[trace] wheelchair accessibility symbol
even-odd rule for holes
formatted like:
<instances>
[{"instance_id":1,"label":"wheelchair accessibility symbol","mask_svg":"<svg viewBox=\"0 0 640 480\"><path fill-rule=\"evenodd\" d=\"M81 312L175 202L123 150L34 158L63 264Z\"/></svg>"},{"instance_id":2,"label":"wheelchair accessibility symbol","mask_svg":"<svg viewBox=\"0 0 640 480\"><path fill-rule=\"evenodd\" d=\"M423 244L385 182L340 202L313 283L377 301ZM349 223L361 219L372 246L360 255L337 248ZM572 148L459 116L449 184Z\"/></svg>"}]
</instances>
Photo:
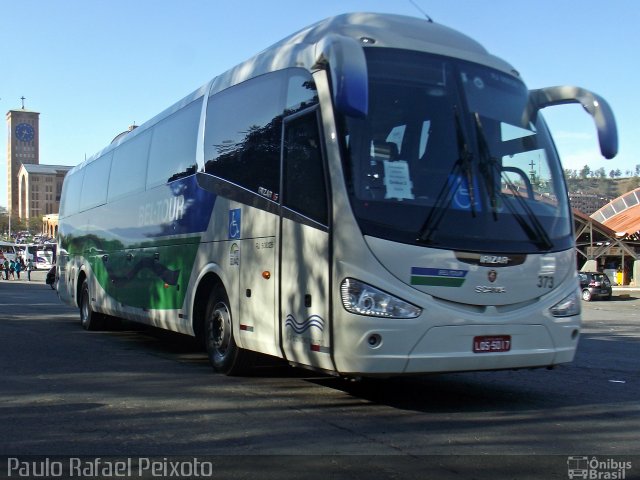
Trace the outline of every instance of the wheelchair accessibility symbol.
<instances>
[{"instance_id":1,"label":"wheelchair accessibility symbol","mask_svg":"<svg viewBox=\"0 0 640 480\"><path fill-rule=\"evenodd\" d=\"M241 209L229 210L228 239L240 239L241 233Z\"/></svg>"},{"instance_id":2,"label":"wheelchair accessibility symbol","mask_svg":"<svg viewBox=\"0 0 640 480\"><path fill-rule=\"evenodd\" d=\"M459 181L454 198L455 205L460 209L469 210L471 206L471 199L469 191L466 182Z\"/></svg>"},{"instance_id":3,"label":"wheelchair accessibility symbol","mask_svg":"<svg viewBox=\"0 0 640 480\"><path fill-rule=\"evenodd\" d=\"M473 199L473 206L476 210L480 210L481 206L477 194L472 196L467 179L461 176L457 176L449 179L450 187L454 192L452 200L453 200L453 208L460 210L471 210L472 204L472 197ZM476 180L474 178L473 185L474 192L479 192Z\"/></svg>"}]
</instances>

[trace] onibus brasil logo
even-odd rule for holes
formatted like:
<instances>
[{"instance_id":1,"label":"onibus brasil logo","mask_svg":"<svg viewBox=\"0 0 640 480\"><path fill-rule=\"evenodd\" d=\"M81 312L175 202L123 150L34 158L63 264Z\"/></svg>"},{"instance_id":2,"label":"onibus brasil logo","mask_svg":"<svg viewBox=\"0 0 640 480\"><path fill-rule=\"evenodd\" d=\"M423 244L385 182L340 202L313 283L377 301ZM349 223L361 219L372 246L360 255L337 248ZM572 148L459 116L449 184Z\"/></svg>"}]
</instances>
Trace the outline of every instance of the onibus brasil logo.
<instances>
[{"instance_id":1,"label":"onibus brasil logo","mask_svg":"<svg viewBox=\"0 0 640 480\"><path fill-rule=\"evenodd\" d=\"M576 478L592 480L623 480L627 479L627 471L633 467L631 461L622 461L610 458L602 460L594 456L590 458L587 456L569 456L567 460L568 474L568 478L572 479Z\"/></svg>"}]
</instances>

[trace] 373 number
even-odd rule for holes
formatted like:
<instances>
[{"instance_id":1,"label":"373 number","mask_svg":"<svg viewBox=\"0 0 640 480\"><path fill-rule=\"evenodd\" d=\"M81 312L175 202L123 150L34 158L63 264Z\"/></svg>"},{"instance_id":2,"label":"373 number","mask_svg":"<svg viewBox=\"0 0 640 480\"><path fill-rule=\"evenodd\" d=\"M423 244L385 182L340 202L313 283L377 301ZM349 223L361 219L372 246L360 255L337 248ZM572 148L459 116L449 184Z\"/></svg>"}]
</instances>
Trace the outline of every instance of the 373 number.
<instances>
[{"instance_id":1,"label":"373 number","mask_svg":"<svg viewBox=\"0 0 640 480\"><path fill-rule=\"evenodd\" d=\"M544 275L540 275L539 274L538 279L537 287L542 288L549 288L549 289L553 288L554 282L554 277L552 276Z\"/></svg>"}]
</instances>

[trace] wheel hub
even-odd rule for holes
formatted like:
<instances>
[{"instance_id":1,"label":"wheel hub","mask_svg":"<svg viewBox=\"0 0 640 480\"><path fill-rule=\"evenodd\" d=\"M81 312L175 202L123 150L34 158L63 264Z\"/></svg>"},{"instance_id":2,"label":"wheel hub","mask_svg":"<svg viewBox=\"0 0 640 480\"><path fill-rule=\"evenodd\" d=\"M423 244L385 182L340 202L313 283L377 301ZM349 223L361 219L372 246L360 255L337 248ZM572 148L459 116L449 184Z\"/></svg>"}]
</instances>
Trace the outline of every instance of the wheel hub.
<instances>
[{"instance_id":1,"label":"wheel hub","mask_svg":"<svg viewBox=\"0 0 640 480\"><path fill-rule=\"evenodd\" d=\"M224 357L230 344L231 334L231 321L228 308L223 304L221 303L216 305L212 314L209 341L219 356Z\"/></svg>"}]
</instances>

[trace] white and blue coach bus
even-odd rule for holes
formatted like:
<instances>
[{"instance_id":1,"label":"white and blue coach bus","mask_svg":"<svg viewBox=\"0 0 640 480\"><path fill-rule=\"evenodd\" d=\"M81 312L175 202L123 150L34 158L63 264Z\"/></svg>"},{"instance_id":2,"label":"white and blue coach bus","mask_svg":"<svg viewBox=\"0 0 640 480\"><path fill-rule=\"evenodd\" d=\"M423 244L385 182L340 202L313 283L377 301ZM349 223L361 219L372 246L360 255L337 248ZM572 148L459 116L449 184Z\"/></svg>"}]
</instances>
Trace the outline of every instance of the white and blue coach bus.
<instances>
[{"instance_id":1,"label":"white and blue coach bus","mask_svg":"<svg viewBox=\"0 0 640 480\"><path fill-rule=\"evenodd\" d=\"M202 338L215 371L239 375L256 360L255 352L281 358L296 365L347 376L384 376L433 372L549 367L573 360L581 326L572 219L561 163L539 110L555 104L578 102L594 117L603 155L609 159L617 154L617 126L605 100L582 88L561 86L529 91L515 69L463 34L423 19L383 14L354 13L329 18L292 35L228 71L75 167L66 177L62 195L59 232L58 291L62 300L79 307L82 326L89 329L99 328L107 316L116 316Z\"/></svg>"}]
</instances>

